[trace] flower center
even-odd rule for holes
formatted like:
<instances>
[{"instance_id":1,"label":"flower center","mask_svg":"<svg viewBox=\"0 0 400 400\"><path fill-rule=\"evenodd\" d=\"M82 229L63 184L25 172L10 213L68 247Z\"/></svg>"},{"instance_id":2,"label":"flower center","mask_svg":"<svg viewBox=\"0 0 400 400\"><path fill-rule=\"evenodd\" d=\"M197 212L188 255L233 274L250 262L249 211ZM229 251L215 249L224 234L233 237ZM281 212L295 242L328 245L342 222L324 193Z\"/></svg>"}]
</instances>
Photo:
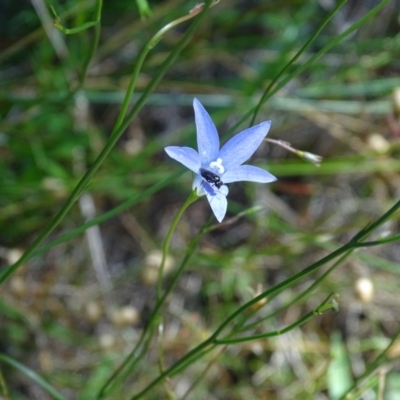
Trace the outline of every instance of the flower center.
<instances>
[{"instance_id":1,"label":"flower center","mask_svg":"<svg viewBox=\"0 0 400 400\"><path fill-rule=\"evenodd\" d=\"M210 168L215 169L217 169L219 174L223 174L225 171L225 169L223 165L222 164L222 160L221 158L217 158L217 160L212 162L209 164Z\"/></svg>"}]
</instances>

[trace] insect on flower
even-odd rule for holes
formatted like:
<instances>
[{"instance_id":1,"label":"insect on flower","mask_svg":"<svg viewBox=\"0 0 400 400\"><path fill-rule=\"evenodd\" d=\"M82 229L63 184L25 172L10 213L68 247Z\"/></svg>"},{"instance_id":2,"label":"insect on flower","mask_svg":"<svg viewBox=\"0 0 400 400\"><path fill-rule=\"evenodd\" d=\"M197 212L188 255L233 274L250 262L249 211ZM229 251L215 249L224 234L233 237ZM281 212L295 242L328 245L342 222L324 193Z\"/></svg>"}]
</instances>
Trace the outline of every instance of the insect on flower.
<instances>
[{"instance_id":1,"label":"insect on flower","mask_svg":"<svg viewBox=\"0 0 400 400\"><path fill-rule=\"evenodd\" d=\"M198 100L194 99L193 103L197 133L198 151L188 147L169 146L164 149L169 156L182 164L196 174L192 185L199 196L206 195L213 212L219 222L224 219L227 209L227 196L229 191L226 184L239 181L248 181L262 183L268 183L277 180L272 174L258 167L242 164L250 158L264 140L272 123L267 121L243 131L234 136L220 148L218 132L210 116Z\"/></svg>"},{"instance_id":2,"label":"insect on flower","mask_svg":"<svg viewBox=\"0 0 400 400\"><path fill-rule=\"evenodd\" d=\"M207 182L211 184L211 185L215 185L219 190L223 184L223 183L218 175L214 173L203 168L200 168L199 170L200 174L205 180Z\"/></svg>"}]
</instances>

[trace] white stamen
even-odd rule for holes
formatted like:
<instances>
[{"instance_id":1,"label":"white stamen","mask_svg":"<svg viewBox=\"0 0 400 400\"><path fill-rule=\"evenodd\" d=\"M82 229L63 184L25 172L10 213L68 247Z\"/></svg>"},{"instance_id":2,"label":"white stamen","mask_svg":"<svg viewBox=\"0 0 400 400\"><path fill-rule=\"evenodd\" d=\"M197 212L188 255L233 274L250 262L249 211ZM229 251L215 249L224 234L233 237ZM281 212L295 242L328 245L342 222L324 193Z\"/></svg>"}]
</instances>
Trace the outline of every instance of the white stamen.
<instances>
[{"instance_id":1,"label":"white stamen","mask_svg":"<svg viewBox=\"0 0 400 400\"><path fill-rule=\"evenodd\" d=\"M217 160L212 162L209 164L210 168L214 169L217 168L219 174L223 174L225 171L225 169L222 164L222 160L221 158L217 158Z\"/></svg>"}]
</instances>

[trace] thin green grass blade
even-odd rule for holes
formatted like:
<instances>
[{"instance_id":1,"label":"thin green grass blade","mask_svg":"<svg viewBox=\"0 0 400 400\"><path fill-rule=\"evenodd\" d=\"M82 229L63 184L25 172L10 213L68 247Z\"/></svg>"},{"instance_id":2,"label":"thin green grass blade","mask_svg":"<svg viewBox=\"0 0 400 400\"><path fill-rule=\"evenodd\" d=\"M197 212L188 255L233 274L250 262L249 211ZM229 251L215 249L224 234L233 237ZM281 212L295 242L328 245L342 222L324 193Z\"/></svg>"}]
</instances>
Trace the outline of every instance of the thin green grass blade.
<instances>
[{"instance_id":1,"label":"thin green grass blade","mask_svg":"<svg viewBox=\"0 0 400 400\"><path fill-rule=\"evenodd\" d=\"M17 361L3 354L0 354L0 360L14 368L18 370L22 373L29 378L39 386L41 387L55 399L58 400L67 400L67 398L63 396L58 392L46 381L38 374Z\"/></svg>"}]
</instances>

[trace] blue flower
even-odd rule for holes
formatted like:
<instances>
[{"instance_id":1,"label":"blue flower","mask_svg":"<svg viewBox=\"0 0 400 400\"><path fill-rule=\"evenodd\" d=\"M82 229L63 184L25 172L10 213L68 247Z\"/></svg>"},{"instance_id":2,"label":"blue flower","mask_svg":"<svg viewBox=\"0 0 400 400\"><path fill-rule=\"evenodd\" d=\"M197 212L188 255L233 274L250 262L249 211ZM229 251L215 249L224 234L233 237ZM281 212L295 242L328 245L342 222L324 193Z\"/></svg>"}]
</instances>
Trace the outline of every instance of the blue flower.
<instances>
[{"instance_id":1,"label":"blue flower","mask_svg":"<svg viewBox=\"0 0 400 400\"><path fill-rule=\"evenodd\" d=\"M267 121L245 130L231 138L228 142L219 149L219 137L215 126L211 118L200 102L195 98L193 102L197 132L198 151L188 147L169 146L164 149L169 156L182 164L196 174L193 183L193 190L196 189L199 196L205 194L217 220L221 222L225 216L227 208L227 201L228 187L224 184L240 181L249 181L261 183L268 183L277 180L274 176L261 168L242 164L250 158L260 145L266 136L271 126L271 121Z\"/></svg>"}]
</instances>

